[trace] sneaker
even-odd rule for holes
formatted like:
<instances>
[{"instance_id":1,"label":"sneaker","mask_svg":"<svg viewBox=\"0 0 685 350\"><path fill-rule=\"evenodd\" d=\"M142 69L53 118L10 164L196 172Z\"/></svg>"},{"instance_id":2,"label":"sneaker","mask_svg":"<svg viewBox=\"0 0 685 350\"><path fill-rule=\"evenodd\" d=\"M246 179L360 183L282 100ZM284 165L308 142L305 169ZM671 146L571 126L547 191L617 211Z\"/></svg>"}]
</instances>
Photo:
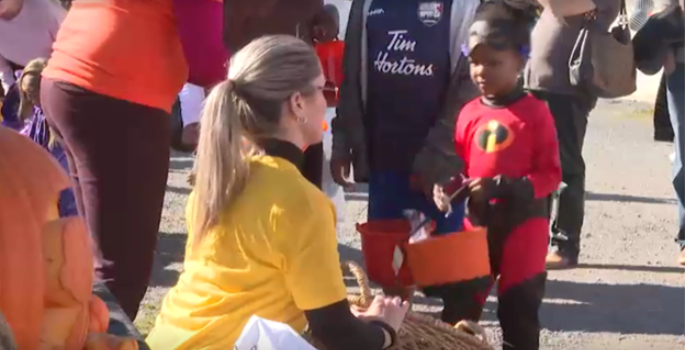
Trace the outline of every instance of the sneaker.
<instances>
[{"instance_id":1,"label":"sneaker","mask_svg":"<svg viewBox=\"0 0 685 350\"><path fill-rule=\"evenodd\" d=\"M569 269L574 268L578 265L578 261L577 257L569 257L564 254L558 249L554 249L546 256L546 270L554 270Z\"/></svg>"},{"instance_id":2,"label":"sneaker","mask_svg":"<svg viewBox=\"0 0 685 350\"><path fill-rule=\"evenodd\" d=\"M685 267L685 248L683 249L682 249L680 254L678 258L678 264L681 266Z\"/></svg>"}]
</instances>

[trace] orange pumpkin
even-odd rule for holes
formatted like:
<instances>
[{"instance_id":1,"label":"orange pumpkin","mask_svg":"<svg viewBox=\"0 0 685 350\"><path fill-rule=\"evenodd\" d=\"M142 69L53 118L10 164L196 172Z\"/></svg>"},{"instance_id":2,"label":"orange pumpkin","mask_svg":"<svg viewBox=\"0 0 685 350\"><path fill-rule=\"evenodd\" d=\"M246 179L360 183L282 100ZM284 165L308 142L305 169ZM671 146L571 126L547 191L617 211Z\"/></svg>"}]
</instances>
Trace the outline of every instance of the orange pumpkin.
<instances>
[{"instance_id":1,"label":"orange pumpkin","mask_svg":"<svg viewBox=\"0 0 685 350\"><path fill-rule=\"evenodd\" d=\"M68 186L68 179L50 155L42 147L14 131L0 127L0 247L3 251L0 255L0 307L14 333L18 347L22 350L38 349L39 335L43 318L45 281L41 245L41 233L43 224L49 219L51 208L56 206L60 191Z\"/></svg>"},{"instance_id":2,"label":"orange pumpkin","mask_svg":"<svg viewBox=\"0 0 685 350\"><path fill-rule=\"evenodd\" d=\"M107 350L118 349L137 349L137 342L133 339L114 339L109 336L94 336L106 332L109 319L108 311L102 300L92 295L93 273L93 255L89 237L84 222L78 217L58 219L57 204L60 192L69 185L68 178L54 158L43 148L26 137L0 126L0 250L0 310L13 333L19 350L66 349L94 348Z\"/></svg>"}]
</instances>

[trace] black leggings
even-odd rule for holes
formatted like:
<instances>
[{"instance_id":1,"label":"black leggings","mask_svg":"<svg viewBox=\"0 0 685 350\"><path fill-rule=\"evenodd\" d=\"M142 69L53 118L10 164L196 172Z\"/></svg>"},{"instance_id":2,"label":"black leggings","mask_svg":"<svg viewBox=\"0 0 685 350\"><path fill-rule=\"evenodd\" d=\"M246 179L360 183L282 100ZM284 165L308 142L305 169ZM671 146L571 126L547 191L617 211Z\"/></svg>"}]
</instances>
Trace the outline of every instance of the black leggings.
<instances>
[{"instance_id":1,"label":"black leggings","mask_svg":"<svg viewBox=\"0 0 685 350\"><path fill-rule=\"evenodd\" d=\"M67 157L79 213L85 218L89 231L99 250L104 266L98 268L98 272L127 315L133 320L149 285L166 187L170 153L170 115L165 111L98 94L68 83L43 79L41 90L41 100L49 122L62 141Z\"/></svg>"}]
</instances>

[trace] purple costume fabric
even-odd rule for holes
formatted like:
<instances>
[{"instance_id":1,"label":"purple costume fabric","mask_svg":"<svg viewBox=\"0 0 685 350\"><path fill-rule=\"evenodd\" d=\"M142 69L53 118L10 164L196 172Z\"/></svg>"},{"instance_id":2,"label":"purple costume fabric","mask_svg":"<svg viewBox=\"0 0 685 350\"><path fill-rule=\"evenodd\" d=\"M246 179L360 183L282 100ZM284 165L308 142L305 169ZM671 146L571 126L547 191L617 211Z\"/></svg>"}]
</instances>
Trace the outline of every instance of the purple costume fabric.
<instances>
[{"instance_id":1,"label":"purple costume fabric","mask_svg":"<svg viewBox=\"0 0 685 350\"><path fill-rule=\"evenodd\" d=\"M59 162L63 169L68 172L67 158L62 146L56 143L50 147L50 129L43 111L38 107L34 107L33 114L21 129L20 133L27 136L50 152ZM70 187L61 192L58 204L58 208L60 217L74 216L78 214L76 202L73 191Z\"/></svg>"},{"instance_id":2,"label":"purple costume fabric","mask_svg":"<svg viewBox=\"0 0 685 350\"><path fill-rule=\"evenodd\" d=\"M215 85L224 80L227 74L227 62L229 54L223 43L222 33L223 29L223 4L221 0L174 0L176 17L179 29L179 34L189 69L189 75L188 82L207 88Z\"/></svg>"}]
</instances>

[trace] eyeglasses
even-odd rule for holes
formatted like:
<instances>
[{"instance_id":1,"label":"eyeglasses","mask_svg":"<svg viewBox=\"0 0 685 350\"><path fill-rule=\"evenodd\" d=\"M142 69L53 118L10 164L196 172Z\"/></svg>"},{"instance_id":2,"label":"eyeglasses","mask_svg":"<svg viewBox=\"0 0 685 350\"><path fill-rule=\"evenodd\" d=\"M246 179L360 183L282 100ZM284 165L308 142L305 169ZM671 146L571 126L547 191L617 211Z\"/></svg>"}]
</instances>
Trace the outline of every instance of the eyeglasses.
<instances>
[{"instance_id":1,"label":"eyeglasses","mask_svg":"<svg viewBox=\"0 0 685 350\"><path fill-rule=\"evenodd\" d=\"M324 86L320 86L316 87L316 90L321 91L325 93L332 93L337 94L339 89L336 85L329 82L327 82Z\"/></svg>"}]
</instances>

